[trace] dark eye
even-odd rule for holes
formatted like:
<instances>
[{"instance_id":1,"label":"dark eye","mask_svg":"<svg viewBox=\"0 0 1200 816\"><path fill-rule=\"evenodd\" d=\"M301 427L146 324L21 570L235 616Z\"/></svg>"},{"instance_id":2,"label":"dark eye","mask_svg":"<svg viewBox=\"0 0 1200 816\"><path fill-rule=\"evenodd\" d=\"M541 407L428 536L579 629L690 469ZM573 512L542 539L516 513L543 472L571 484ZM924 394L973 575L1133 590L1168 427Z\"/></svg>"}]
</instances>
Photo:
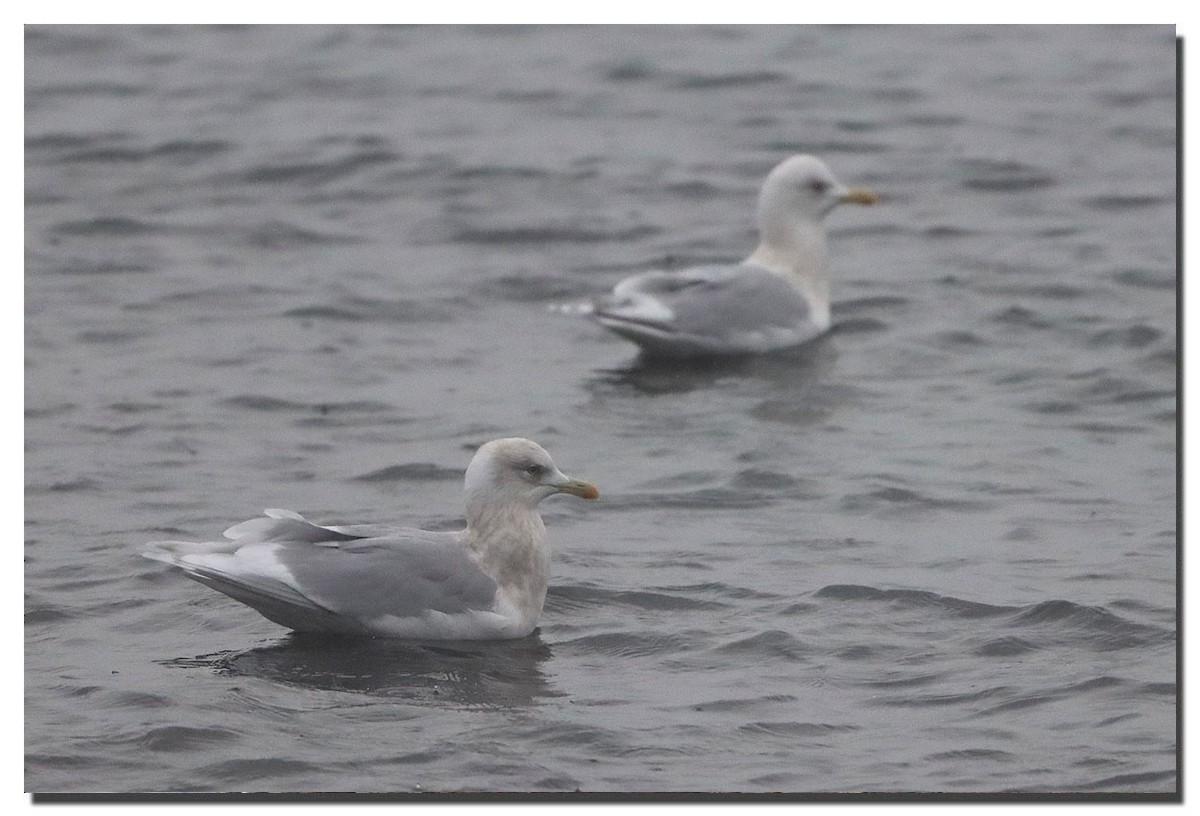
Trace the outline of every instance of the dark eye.
<instances>
[{"instance_id":1,"label":"dark eye","mask_svg":"<svg viewBox=\"0 0 1200 816\"><path fill-rule=\"evenodd\" d=\"M823 194L829 187L829 183L822 179L817 178L809 181L809 187L814 193Z\"/></svg>"},{"instance_id":2,"label":"dark eye","mask_svg":"<svg viewBox=\"0 0 1200 816\"><path fill-rule=\"evenodd\" d=\"M525 473L531 476L536 477L542 475L545 471L544 465L536 464L529 464L525 469Z\"/></svg>"}]
</instances>

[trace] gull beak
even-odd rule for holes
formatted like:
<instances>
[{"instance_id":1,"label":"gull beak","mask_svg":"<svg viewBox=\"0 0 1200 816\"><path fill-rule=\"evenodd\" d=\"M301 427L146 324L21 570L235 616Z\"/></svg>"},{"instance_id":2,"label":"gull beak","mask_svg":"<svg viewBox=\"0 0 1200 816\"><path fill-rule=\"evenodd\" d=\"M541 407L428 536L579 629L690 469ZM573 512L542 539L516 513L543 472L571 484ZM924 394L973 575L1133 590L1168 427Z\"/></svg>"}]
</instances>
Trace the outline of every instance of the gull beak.
<instances>
[{"instance_id":1,"label":"gull beak","mask_svg":"<svg viewBox=\"0 0 1200 816\"><path fill-rule=\"evenodd\" d=\"M599 490L594 484L578 479L564 477L562 481L548 484L558 492L571 494L587 500L596 500L599 496Z\"/></svg>"},{"instance_id":2,"label":"gull beak","mask_svg":"<svg viewBox=\"0 0 1200 816\"><path fill-rule=\"evenodd\" d=\"M877 203L878 199L878 195L872 191L864 188L850 188L845 191L840 200L842 203L853 203L865 205L871 205Z\"/></svg>"}]
</instances>

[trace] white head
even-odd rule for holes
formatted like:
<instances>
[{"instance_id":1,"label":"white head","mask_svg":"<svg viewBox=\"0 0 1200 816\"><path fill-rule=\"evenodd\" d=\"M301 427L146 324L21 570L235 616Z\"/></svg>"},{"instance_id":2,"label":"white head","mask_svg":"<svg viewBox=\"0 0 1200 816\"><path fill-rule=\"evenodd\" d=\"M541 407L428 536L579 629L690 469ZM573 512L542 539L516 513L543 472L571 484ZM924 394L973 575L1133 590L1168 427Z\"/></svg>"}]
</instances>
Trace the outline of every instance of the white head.
<instances>
[{"instance_id":1,"label":"white head","mask_svg":"<svg viewBox=\"0 0 1200 816\"><path fill-rule=\"evenodd\" d=\"M596 499L600 492L591 483L566 476L556 466L548 453L538 444L524 438L505 438L489 442L480 447L467 468L464 488L470 521L473 508L481 509L488 506L520 505L532 509L543 499L556 493L568 493L586 499Z\"/></svg>"},{"instance_id":2,"label":"white head","mask_svg":"<svg viewBox=\"0 0 1200 816\"><path fill-rule=\"evenodd\" d=\"M790 157L779 164L768 174L760 193L758 207L759 225L765 239L768 232L818 224L833 208L842 203L874 204L878 198L874 193L861 188L846 188L822 161L811 155L802 154Z\"/></svg>"}]
</instances>

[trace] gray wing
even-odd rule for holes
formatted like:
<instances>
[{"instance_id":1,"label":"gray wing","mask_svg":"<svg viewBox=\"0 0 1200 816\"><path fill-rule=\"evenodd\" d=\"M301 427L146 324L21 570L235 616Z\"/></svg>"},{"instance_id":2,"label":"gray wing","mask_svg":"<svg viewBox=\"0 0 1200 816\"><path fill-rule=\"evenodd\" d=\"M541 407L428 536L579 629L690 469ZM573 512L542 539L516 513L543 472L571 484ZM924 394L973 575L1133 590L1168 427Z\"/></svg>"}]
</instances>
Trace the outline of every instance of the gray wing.
<instances>
[{"instance_id":1,"label":"gray wing","mask_svg":"<svg viewBox=\"0 0 1200 816\"><path fill-rule=\"evenodd\" d=\"M612 296L597 303L592 316L607 327L651 350L708 353L738 353L757 352L801 343L820 332L812 321L811 306L800 292L779 275L757 266L743 265L701 267L677 273L649 273L622 281L615 289Z\"/></svg>"},{"instance_id":2,"label":"gray wing","mask_svg":"<svg viewBox=\"0 0 1200 816\"><path fill-rule=\"evenodd\" d=\"M459 543L457 534L409 530L386 537L359 539L342 543L335 547L314 547L301 544L288 544L276 550L277 557L295 578L297 587L307 598L337 614L358 619L376 619L385 615L400 617L419 616L430 611L452 614L475 610L490 610L494 599L497 583L476 566Z\"/></svg>"},{"instance_id":3,"label":"gray wing","mask_svg":"<svg viewBox=\"0 0 1200 816\"><path fill-rule=\"evenodd\" d=\"M227 542L154 542L143 555L181 567L188 576L254 608L269 619L296 630L353 633L369 632L366 623L382 616L413 617L433 611L449 614L491 608L497 584L477 568L460 544L460 534L400 528L388 530L388 534L366 537L312 524L291 511L270 510L267 517L244 522L226 531Z\"/></svg>"}]
</instances>

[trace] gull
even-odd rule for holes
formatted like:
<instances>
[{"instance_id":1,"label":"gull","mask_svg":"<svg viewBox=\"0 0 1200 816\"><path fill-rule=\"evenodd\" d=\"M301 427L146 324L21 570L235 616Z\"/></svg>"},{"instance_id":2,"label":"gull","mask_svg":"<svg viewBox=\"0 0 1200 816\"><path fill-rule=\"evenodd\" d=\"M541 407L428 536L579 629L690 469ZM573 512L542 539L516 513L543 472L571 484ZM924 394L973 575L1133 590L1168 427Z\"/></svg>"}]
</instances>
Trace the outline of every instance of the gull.
<instances>
[{"instance_id":1,"label":"gull","mask_svg":"<svg viewBox=\"0 0 1200 816\"><path fill-rule=\"evenodd\" d=\"M591 303L590 316L608 329L639 345L647 356L661 358L696 358L769 353L799 346L825 333L831 327L828 266L823 219L841 203L874 204L878 196L867 189L845 187L822 161L811 155L795 155L778 164L767 176L758 198L757 219L760 241L753 253L739 264L707 265L674 272L652 271L618 281L611 294Z\"/></svg>"},{"instance_id":2,"label":"gull","mask_svg":"<svg viewBox=\"0 0 1200 816\"><path fill-rule=\"evenodd\" d=\"M465 475L466 529L455 532L437 532L411 528L369 525L319 526L290 510L266 510L265 516L237 524L224 532L227 541L205 542L162 541L148 544L143 556L177 566L189 577L250 606L270 620L296 631L435 640L485 640L520 638L533 632L544 604L550 567L550 550L537 504L553 494L564 493L591 500L600 494L593 484L564 475L541 445L523 438L504 438L483 444L472 458Z\"/></svg>"}]
</instances>

